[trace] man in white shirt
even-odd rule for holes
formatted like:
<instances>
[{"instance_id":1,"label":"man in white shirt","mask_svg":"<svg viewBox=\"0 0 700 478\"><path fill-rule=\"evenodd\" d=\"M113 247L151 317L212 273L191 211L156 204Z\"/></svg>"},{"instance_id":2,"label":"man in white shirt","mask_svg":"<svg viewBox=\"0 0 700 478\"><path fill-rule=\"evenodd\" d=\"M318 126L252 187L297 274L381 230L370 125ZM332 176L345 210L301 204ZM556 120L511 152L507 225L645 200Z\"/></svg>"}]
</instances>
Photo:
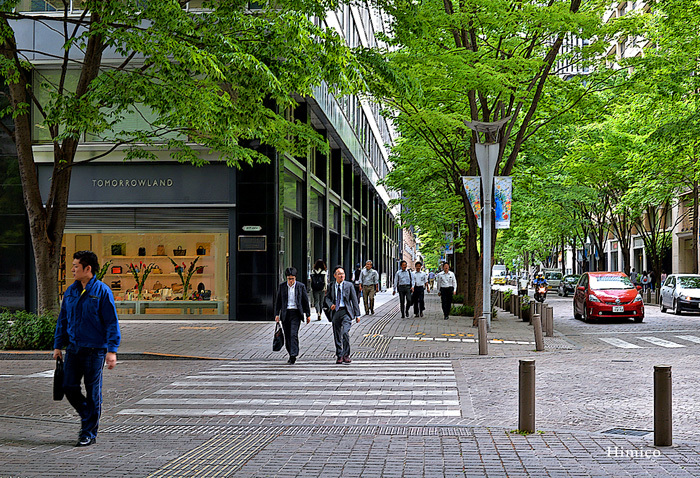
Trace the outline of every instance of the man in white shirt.
<instances>
[{"instance_id":1,"label":"man in white shirt","mask_svg":"<svg viewBox=\"0 0 700 478\"><path fill-rule=\"evenodd\" d=\"M299 344L298 333L300 325L304 318L303 314L305 314L307 324L310 320L310 309L307 291L305 285L300 282L296 281L297 269L293 267L289 267L284 271L288 281L279 284L274 307L276 316L275 317L275 322L281 322L284 332L285 346L289 354L288 364L294 364L299 353Z\"/></svg>"},{"instance_id":2,"label":"man in white shirt","mask_svg":"<svg viewBox=\"0 0 700 478\"><path fill-rule=\"evenodd\" d=\"M392 295L395 295L398 290L399 293L401 314L401 318L405 318L408 314L411 301L412 274L407 269L407 262L403 259L400 263L400 268L397 272L394 279L394 290Z\"/></svg>"},{"instance_id":3,"label":"man in white shirt","mask_svg":"<svg viewBox=\"0 0 700 478\"><path fill-rule=\"evenodd\" d=\"M425 310L424 295L428 280L428 275L422 271L422 263L418 260L415 264L416 270L412 275L412 301L414 308L414 313L415 317L423 317L423 311Z\"/></svg>"},{"instance_id":4,"label":"man in white shirt","mask_svg":"<svg viewBox=\"0 0 700 478\"><path fill-rule=\"evenodd\" d=\"M452 299L454 294L455 296L457 289L457 282L454 273L449 270L449 265L446 261L443 265L443 271L437 274L436 279L436 287L438 291L438 294L441 298L443 312L445 321L449 319L449 315L452 305Z\"/></svg>"},{"instance_id":5,"label":"man in white shirt","mask_svg":"<svg viewBox=\"0 0 700 478\"><path fill-rule=\"evenodd\" d=\"M360 274L360 279L365 311L366 315L374 314L374 298L378 289L379 281L379 276L376 270L372 269L373 264L371 260L367 260L365 265Z\"/></svg>"}]
</instances>

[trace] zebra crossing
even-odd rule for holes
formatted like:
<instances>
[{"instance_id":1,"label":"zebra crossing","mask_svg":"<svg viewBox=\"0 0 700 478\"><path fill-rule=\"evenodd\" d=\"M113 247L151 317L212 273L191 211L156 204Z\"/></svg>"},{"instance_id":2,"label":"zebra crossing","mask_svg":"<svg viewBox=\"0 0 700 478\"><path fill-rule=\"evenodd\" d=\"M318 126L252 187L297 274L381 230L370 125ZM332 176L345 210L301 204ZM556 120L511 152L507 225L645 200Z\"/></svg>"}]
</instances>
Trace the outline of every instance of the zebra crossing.
<instances>
[{"instance_id":1,"label":"zebra crossing","mask_svg":"<svg viewBox=\"0 0 700 478\"><path fill-rule=\"evenodd\" d=\"M692 335L677 335L664 338L653 336L624 337L628 340L623 340L616 337L599 337L599 340L618 348L629 349L637 349L652 346L667 348L683 348L695 345L700 343L700 337Z\"/></svg>"},{"instance_id":2,"label":"zebra crossing","mask_svg":"<svg viewBox=\"0 0 700 478\"><path fill-rule=\"evenodd\" d=\"M227 362L218 367L179 379L135 403L134 407L118 411L119 415L169 416L186 417L229 416L262 417L461 417L461 410L454 370L450 361L436 359L419 361L381 360L365 361L355 360L349 365L301 361L294 365L265 362Z\"/></svg>"}]
</instances>

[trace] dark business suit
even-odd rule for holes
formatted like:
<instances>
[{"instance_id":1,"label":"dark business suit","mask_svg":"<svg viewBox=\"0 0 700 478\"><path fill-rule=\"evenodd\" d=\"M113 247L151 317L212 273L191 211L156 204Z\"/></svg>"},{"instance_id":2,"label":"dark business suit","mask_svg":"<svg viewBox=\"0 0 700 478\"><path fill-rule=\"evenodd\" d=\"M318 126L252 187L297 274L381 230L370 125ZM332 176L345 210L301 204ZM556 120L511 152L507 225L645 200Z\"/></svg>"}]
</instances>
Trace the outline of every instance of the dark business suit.
<instances>
[{"instance_id":1,"label":"dark business suit","mask_svg":"<svg viewBox=\"0 0 700 478\"><path fill-rule=\"evenodd\" d=\"M342 296L343 302L342 307L338 308L338 304L336 291L337 287L337 280L328 285L326 299L328 307L333 304L336 304L336 310L331 312L335 346L337 358L341 359L350 356L350 347L349 332L352 325L352 320L361 316L361 314L358 300L354 286L350 281L343 281L340 286L342 291Z\"/></svg>"},{"instance_id":2,"label":"dark business suit","mask_svg":"<svg viewBox=\"0 0 700 478\"><path fill-rule=\"evenodd\" d=\"M296 309L287 309L289 296L288 289L288 284L286 281L279 285L276 296L275 307L275 316L279 316L284 331L285 339L285 345L290 357L296 357L299 352L299 346L298 333L301 321L303 320L302 312L309 316L311 316L308 296L305 285L298 281L295 282L295 301Z\"/></svg>"}]
</instances>

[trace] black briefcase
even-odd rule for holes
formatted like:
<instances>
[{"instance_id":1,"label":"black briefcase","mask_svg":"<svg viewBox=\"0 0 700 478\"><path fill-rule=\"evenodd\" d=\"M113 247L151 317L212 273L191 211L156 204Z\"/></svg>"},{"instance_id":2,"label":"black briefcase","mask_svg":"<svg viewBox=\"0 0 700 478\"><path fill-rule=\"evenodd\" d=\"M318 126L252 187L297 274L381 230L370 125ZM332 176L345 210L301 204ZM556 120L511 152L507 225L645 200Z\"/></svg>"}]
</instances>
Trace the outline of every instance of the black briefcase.
<instances>
[{"instance_id":1,"label":"black briefcase","mask_svg":"<svg viewBox=\"0 0 700 478\"><path fill-rule=\"evenodd\" d=\"M283 330L279 322L277 323L273 339L273 351L279 351L283 348L284 344L284 335Z\"/></svg>"},{"instance_id":2,"label":"black briefcase","mask_svg":"<svg viewBox=\"0 0 700 478\"><path fill-rule=\"evenodd\" d=\"M53 399L56 401L60 401L63 399L64 395L63 383L64 379L64 366L62 358L56 358L56 367L54 375L53 390Z\"/></svg>"}]
</instances>

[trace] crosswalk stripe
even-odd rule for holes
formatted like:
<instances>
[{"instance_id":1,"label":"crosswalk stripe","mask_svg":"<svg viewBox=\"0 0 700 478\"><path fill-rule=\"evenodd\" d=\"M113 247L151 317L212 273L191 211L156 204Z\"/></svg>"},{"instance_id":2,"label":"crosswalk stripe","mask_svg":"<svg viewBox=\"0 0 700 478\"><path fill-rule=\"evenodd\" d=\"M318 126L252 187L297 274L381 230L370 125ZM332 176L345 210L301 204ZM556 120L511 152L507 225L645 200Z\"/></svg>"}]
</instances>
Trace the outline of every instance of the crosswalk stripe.
<instances>
[{"instance_id":1,"label":"crosswalk stripe","mask_svg":"<svg viewBox=\"0 0 700 478\"><path fill-rule=\"evenodd\" d=\"M700 337L689 335L680 335L676 336L676 337L684 340L696 343L700 343Z\"/></svg>"},{"instance_id":2,"label":"crosswalk stripe","mask_svg":"<svg viewBox=\"0 0 700 478\"><path fill-rule=\"evenodd\" d=\"M450 361L437 360L416 364L387 361L359 362L368 368L351 366L330 367L326 370L318 370L319 364L313 362L284 367L268 362L260 363L253 374L251 364L228 363L225 367L210 368L171 383L135 403L133 407L118 411L118 415L140 415L194 417L209 416L288 417L461 417L461 409L455 374ZM290 384L289 390L280 384Z\"/></svg>"},{"instance_id":3,"label":"crosswalk stripe","mask_svg":"<svg viewBox=\"0 0 700 478\"><path fill-rule=\"evenodd\" d=\"M600 340L605 342L616 347L623 348L643 348L639 346L625 341L617 338L607 337L603 338L599 338Z\"/></svg>"},{"instance_id":4,"label":"crosswalk stripe","mask_svg":"<svg viewBox=\"0 0 700 478\"><path fill-rule=\"evenodd\" d=\"M680 344L666 340L656 337L650 336L645 337L637 337L638 339L643 340L652 344L667 348L681 348L686 346L681 344Z\"/></svg>"}]
</instances>

